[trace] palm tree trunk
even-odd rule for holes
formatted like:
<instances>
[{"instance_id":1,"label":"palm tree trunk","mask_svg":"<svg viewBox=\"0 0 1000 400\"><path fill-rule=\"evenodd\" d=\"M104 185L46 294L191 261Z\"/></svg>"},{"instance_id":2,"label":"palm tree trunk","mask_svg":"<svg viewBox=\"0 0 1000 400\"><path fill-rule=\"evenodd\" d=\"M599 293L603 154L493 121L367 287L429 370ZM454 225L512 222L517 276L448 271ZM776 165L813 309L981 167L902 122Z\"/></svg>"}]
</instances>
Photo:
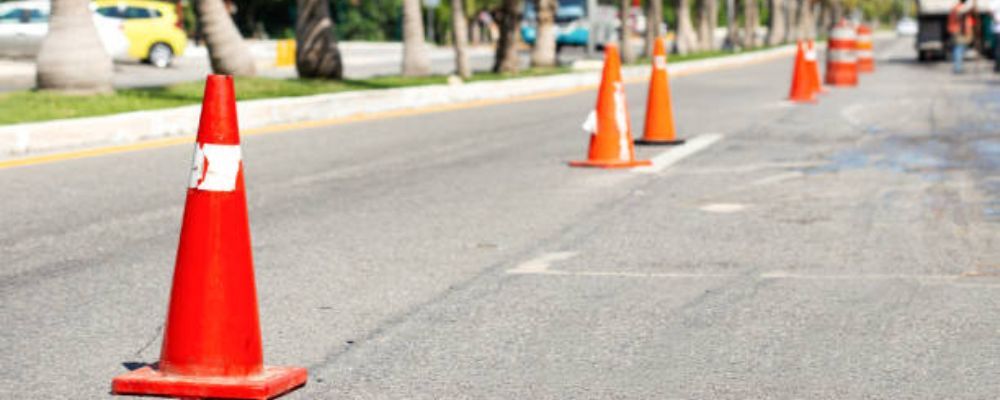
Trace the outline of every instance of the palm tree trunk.
<instances>
[{"instance_id":1,"label":"palm tree trunk","mask_svg":"<svg viewBox=\"0 0 1000 400\"><path fill-rule=\"evenodd\" d=\"M664 34L661 30L661 26L663 19L662 0L648 0L647 11L647 24L644 53L648 57L652 57L654 43L656 39L660 37Z\"/></svg>"},{"instance_id":2,"label":"palm tree trunk","mask_svg":"<svg viewBox=\"0 0 1000 400\"><path fill-rule=\"evenodd\" d=\"M42 43L37 59L36 85L40 89L86 94L112 92L112 81L113 67L111 59L104 49L97 33L89 6L89 0L53 0L51 6L49 31Z\"/></svg>"},{"instance_id":3,"label":"palm tree trunk","mask_svg":"<svg viewBox=\"0 0 1000 400\"><path fill-rule=\"evenodd\" d=\"M756 29L759 25L759 12L757 0L743 0L744 26L743 47L747 49L753 48L757 46L756 33Z\"/></svg>"},{"instance_id":4,"label":"palm tree trunk","mask_svg":"<svg viewBox=\"0 0 1000 400\"><path fill-rule=\"evenodd\" d=\"M629 42L629 37L631 36L632 28L630 15L631 7L631 0L620 0L620 33L621 45L620 43L621 58L622 62L627 64L635 61L635 54Z\"/></svg>"},{"instance_id":5,"label":"palm tree trunk","mask_svg":"<svg viewBox=\"0 0 1000 400\"><path fill-rule=\"evenodd\" d=\"M456 74L464 79L470 78L472 75L467 53L468 31L469 33L464 4L464 0L452 0L452 19L453 41L455 52L456 70Z\"/></svg>"},{"instance_id":6,"label":"palm tree trunk","mask_svg":"<svg viewBox=\"0 0 1000 400\"><path fill-rule=\"evenodd\" d=\"M500 30L500 35L496 50L495 62L493 68L493 72L508 73L517 73L520 67L520 63L517 50L517 45L520 39L519 28L521 17L521 0L503 0L498 22Z\"/></svg>"},{"instance_id":7,"label":"palm tree trunk","mask_svg":"<svg viewBox=\"0 0 1000 400\"><path fill-rule=\"evenodd\" d=\"M211 63L213 72L217 74L244 76L255 76L255 63L251 53L245 44L222 0L195 0L195 12L203 32Z\"/></svg>"},{"instance_id":8,"label":"palm tree trunk","mask_svg":"<svg viewBox=\"0 0 1000 400\"><path fill-rule=\"evenodd\" d=\"M799 6L802 0L786 0L787 7L786 16L786 24L787 28L785 32L784 42L791 42L796 41L802 38L801 33L799 30Z\"/></svg>"},{"instance_id":9,"label":"palm tree trunk","mask_svg":"<svg viewBox=\"0 0 1000 400\"><path fill-rule=\"evenodd\" d=\"M772 46L781 43L784 39L786 35L785 6L786 0L769 0L769 24L767 40L767 44Z\"/></svg>"},{"instance_id":10,"label":"palm tree trunk","mask_svg":"<svg viewBox=\"0 0 1000 400\"><path fill-rule=\"evenodd\" d=\"M716 50L716 44L715 31L717 26L718 6L718 0L700 0L698 10L699 15L698 20L698 26L699 46L701 50Z\"/></svg>"},{"instance_id":11,"label":"palm tree trunk","mask_svg":"<svg viewBox=\"0 0 1000 400\"><path fill-rule=\"evenodd\" d=\"M677 11L677 41L676 45L678 54L687 54L693 51L697 50L696 35L692 24L690 12L691 8L691 0L678 0Z\"/></svg>"},{"instance_id":12,"label":"palm tree trunk","mask_svg":"<svg viewBox=\"0 0 1000 400\"><path fill-rule=\"evenodd\" d=\"M798 22L800 39L816 39L816 15L814 9L815 3L811 0L799 0L799 18Z\"/></svg>"},{"instance_id":13,"label":"palm tree trunk","mask_svg":"<svg viewBox=\"0 0 1000 400\"><path fill-rule=\"evenodd\" d=\"M538 67L548 67L555 66L557 61L555 26L555 16L557 9L557 0L538 0L537 9L537 25L535 42L532 54L532 65Z\"/></svg>"},{"instance_id":14,"label":"palm tree trunk","mask_svg":"<svg viewBox=\"0 0 1000 400\"><path fill-rule=\"evenodd\" d=\"M343 79L343 64L334 33L334 24L330 17L328 0L297 0L298 12L296 24L296 68L299 76L305 78Z\"/></svg>"},{"instance_id":15,"label":"palm tree trunk","mask_svg":"<svg viewBox=\"0 0 1000 400\"><path fill-rule=\"evenodd\" d=\"M403 45L404 47L402 71L402 76L426 76L431 74L430 63L424 38L424 32L420 0L403 0Z\"/></svg>"}]
</instances>

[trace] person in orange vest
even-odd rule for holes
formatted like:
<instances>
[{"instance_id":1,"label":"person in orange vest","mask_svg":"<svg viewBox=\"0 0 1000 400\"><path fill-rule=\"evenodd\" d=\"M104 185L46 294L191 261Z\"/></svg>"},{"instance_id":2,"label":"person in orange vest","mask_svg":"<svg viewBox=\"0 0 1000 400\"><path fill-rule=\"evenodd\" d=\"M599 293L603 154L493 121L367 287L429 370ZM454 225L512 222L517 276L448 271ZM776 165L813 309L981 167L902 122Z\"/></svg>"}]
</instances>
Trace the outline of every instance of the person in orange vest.
<instances>
[{"instance_id":1,"label":"person in orange vest","mask_svg":"<svg viewBox=\"0 0 1000 400\"><path fill-rule=\"evenodd\" d=\"M974 21L973 12L975 5L975 1L960 0L957 4L953 6L949 15L947 27L948 31L952 38L952 42L954 73L958 74L962 73L962 66L965 52L968 45L972 43Z\"/></svg>"}]
</instances>

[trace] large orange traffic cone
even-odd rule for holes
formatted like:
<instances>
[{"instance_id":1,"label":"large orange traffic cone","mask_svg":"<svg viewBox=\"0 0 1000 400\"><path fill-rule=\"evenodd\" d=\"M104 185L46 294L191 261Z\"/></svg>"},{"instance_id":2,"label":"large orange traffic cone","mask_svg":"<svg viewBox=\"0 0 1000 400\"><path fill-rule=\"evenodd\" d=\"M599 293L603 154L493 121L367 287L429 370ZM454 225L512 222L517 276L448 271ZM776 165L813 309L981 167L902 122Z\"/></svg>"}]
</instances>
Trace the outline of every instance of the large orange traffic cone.
<instances>
[{"instance_id":1,"label":"large orange traffic cone","mask_svg":"<svg viewBox=\"0 0 1000 400\"><path fill-rule=\"evenodd\" d=\"M809 82L810 72L807 66L805 58L805 51L803 41L797 42L797 54L796 54L791 86L789 100L795 102L816 102L814 89L814 85Z\"/></svg>"},{"instance_id":2,"label":"large orange traffic cone","mask_svg":"<svg viewBox=\"0 0 1000 400\"><path fill-rule=\"evenodd\" d=\"M596 110L591 112L582 128L591 133L588 160L570 162L571 167L625 168L652 164L647 160L635 160L634 150L626 104L626 97L621 77L619 56L616 45L608 43L605 47L605 61L602 80L599 90Z\"/></svg>"},{"instance_id":3,"label":"large orange traffic cone","mask_svg":"<svg viewBox=\"0 0 1000 400\"><path fill-rule=\"evenodd\" d=\"M812 89L814 93L826 93L827 91L822 86L820 70L818 60L818 52L814 42L811 38L807 43L807 48L805 54L805 59L807 68L807 72Z\"/></svg>"},{"instance_id":4,"label":"large orange traffic cone","mask_svg":"<svg viewBox=\"0 0 1000 400\"><path fill-rule=\"evenodd\" d=\"M646 117L643 138L635 141L636 144L649 145L673 145L682 144L686 141L676 139L675 127L674 123L667 65L667 56L664 43L664 38L657 38L654 45L652 70L647 101Z\"/></svg>"},{"instance_id":5,"label":"large orange traffic cone","mask_svg":"<svg viewBox=\"0 0 1000 400\"><path fill-rule=\"evenodd\" d=\"M187 196L159 365L155 368L145 367L113 378L112 390L115 394L131 394L175 397L269 399L305 384L307 373L304 368L264 366L254 276L233 83L230 76L210 75L207 80L190 182Z\"/></svg>"}]
</instances>

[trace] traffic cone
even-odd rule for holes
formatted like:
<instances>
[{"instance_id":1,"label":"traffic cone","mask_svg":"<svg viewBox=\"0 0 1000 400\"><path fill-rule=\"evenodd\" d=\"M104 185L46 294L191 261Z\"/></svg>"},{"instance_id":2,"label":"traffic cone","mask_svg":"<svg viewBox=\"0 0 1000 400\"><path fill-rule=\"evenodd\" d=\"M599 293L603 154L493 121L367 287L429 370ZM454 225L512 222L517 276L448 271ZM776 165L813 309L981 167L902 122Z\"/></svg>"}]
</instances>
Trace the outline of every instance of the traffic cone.
<instances>
[{"instance_id":1,"label":"traffic cone","mask_svg":"<svg viewBox=\"0 0 1000 400\"><path fill-rule=\"evenodd\" d=\"M652 164L649 160L635 160L634 150L626 104L626 97L620 71L620 61L616 45L610 43L605 46L605 63L595 111L591 112L583 126L584 130L591 132L588 160L570 162L569 165L576 167L625 168Z\"/></svg>"},{"instance_id":2,"label":"traffic cone","mask_svg":"<svg viewBox=\"0 0 1000 400\"><path fill-rule=\"evenodd\" d=\"M652 70L647 101L646 115L643 138L635 141L636 144L645 145L677 145L682 144L686 141L676 139L669 82L669 75L667 69L667 57L663 38L657 38L654 45Z\"/></svg>"},{"instance_id":3,"label":"traffic cone","mask_svg":"<svg viewBox=\"0 0 1000 400\"><path fill-rule=\"evenodd\" d=\"M806 66L804 46L802 41L797 42L797 52L795 61L789 100L795 102L816 102L813 85L809 81L809 72Z\"/></svg>"},{"instance_id":4,"label":"traffic cone","mask_svg":"<svg viewBox=\"0 0 1000 400\"><path fill-rule=\"evenodd\" d=\"M207 80L175 267L171 295L158 366L141 368L116 377L111 384L114 394L148 395L187 398L224 398L269 399L305 384L308 375L304 368L264 366L254 276L233 83L231 76L210 75Z\"/></svg>"},{"instance_id":5,"label":"traffic cone","mask_svg":"<svg viewBox=\"0 0 1000 400\"><path fill-rule=\"evenodd\" d=\"M823 88L818 60L818 53L814 42L811 38L807 43L807 49L804 57L807 65L807 71L813 92L821 94L827 92L827 90Z\"/></svg>"}]
</instances>

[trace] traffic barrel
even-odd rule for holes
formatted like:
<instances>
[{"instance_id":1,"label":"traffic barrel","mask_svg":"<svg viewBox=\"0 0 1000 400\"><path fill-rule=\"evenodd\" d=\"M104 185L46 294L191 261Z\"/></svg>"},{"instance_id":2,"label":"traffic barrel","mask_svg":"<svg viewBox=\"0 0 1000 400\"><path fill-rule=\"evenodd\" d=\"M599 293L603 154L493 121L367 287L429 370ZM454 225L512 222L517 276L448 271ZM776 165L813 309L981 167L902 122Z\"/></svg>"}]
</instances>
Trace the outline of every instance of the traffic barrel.
<instances>
[{"instance_id":1,"label":"traffic barrel","mask_svg":"<svg viewBox=\"0 0 1000 400\"><path fill-rule=\"evenodd\" d=\"M625 92L620 69L620 61L617 46L609 42L605 47L605 62L595 110L591 111L582 128L591 134L587 161L571 161L569 165L575 167L626 168L652 165L650 160L636 160L627 109Z\"/></svg>"},{"instance_id":2,"label":"traffic barrel","mask_svg":"<svg viewBox=\"0 0 1000 400\"><path fill-rule=\"evenodd\" d=\"M859 72L874 72L875 68L873 50L872 29L866 25L862 24L857 27L856 56L857 54L857 68Z\"/></svg>"},{"instance_id":3,"label":"traffic barrel","mask_svg":"<svg viewBox=\"0 0 1000 400\"><path fill-rule=\"evenodd\" d=\"M803 41L797 41L797 48L792 77L789 100L795 102L800 102L811 103L816 101L816 93L814 85L811 81L811 76L809 66L806 57L806 49Z\"/></svg>"},{"instance_id":4,"label":"traffic barrel","mask_svg":"<svg viewBox=\"0 0 1000 400\"><path fill-rule=\"evenodd\" d=\"M676 138L675 127L667 67L667 58L665 38L655 39L651 75L648 94L643 138L635 141L636 144L645 145L677 145L682 144L686 141Z\"/></svg>"},{"instance_id":5,"label":"traffic barrel","mask_svg":"<svg viewBox=\"0 0 1000 400\"><path fill-rule=\"evenodd\" d=\"M264 366L243 173L244 174L238 130L233 80L231 76L211 75L207 79L174 272L172 288L158 365L134 370L112 379L112 393L187 398L227 398L266 399L275 397L305 384L308 375L304 368Z\"/></svg>"},{"instance_id":6,"label":"traffic barrel","mask_svg":"<svg viewBox=\"0 0 1000 400\"><path fill-rule=\"evenodd\" d=\"M858 82L856 47L856 31L846 20L842 20L831 29L829 37L827 56L827 65L826 84L836 86L856 86Z\"/></svg>"}]
</instances>

